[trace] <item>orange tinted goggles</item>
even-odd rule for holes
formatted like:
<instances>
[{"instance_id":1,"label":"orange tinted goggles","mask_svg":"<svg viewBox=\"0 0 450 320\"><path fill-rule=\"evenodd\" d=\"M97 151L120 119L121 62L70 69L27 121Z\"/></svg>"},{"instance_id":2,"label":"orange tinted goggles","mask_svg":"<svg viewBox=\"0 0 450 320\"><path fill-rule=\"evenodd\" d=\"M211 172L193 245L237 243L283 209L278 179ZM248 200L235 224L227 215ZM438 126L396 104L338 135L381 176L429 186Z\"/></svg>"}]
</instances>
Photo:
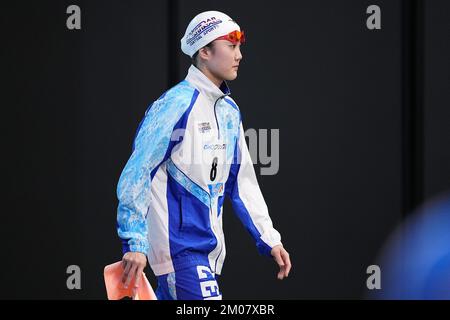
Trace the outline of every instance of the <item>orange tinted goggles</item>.
<instances>
[{"instance_id":1,"label":"orange tinted goggles","mask_svg":"<svg viewBox=\"0 0 450 320\"><path fill-rule=\"evenodd\" d=\"M226 35L220 37L215 40L227 40L233 43L233 44L237 44L239 41L241 44L245 43L245 36L244 31L240 31L236 30L231 32Z\"/></svg>"}]
</instances>

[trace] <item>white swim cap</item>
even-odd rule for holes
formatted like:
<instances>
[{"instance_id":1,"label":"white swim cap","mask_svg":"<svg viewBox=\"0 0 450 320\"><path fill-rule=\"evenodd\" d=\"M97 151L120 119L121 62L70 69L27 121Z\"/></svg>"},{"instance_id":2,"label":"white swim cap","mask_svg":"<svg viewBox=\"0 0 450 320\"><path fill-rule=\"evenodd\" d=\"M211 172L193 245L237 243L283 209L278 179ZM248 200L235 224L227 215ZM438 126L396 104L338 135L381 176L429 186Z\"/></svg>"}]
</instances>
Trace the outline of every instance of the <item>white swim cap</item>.
<instances>
[{"instance_id":1,"label":"white swim cap","mask_svg":"<svg viewBox=\"0 0 450 320\"><path fill-rule=\"evenodd\" d=\"M241 31L239 25L235 22L227 15L218 11L207 11L199 14L193 18L189 24L181 41L181 48L183 52L191 57L200 49L216 39L217 38L226 35L234 30Z\"/></svg>"}]
</instances>

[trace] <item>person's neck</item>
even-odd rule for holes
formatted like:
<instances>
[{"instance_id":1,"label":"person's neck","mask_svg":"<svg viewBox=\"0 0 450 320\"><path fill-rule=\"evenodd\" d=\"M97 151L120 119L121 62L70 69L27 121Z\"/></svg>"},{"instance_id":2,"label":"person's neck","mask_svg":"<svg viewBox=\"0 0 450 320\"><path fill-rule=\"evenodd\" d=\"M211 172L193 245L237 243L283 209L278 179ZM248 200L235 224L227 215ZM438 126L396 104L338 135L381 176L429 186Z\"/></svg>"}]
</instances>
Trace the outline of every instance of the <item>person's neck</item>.
<instances>
[{"instance_id":1,"label":"person's neck","mask_svg":"<svg viewBox=\"0 0 450 320\"><path fill-rule=\"evenodd\" d=\"M202 66L201 66L197 68L210 80L219 88L220 88L223 82L223 80L214 76L206 67Z\"/></svg>"}]
</instances>

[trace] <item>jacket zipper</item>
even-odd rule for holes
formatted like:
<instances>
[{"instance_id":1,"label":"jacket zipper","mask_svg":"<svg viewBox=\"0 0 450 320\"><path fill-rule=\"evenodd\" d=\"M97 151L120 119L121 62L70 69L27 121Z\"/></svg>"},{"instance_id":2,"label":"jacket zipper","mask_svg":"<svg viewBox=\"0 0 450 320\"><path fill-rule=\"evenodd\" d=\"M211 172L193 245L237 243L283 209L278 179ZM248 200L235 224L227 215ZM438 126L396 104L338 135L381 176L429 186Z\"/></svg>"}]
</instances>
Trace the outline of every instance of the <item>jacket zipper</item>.
<instances>
[{"instance_id":1,"label":"jacket zipper","mask_svg":"<svg viewBox=\"0 0 450 320\"><path fill-rule=\"evenodd\" d=\"M213 233L215 233L216 238L218 242L219 245L220 243L220 249L218 254L216 258L215 257L214 270L214 274L216 271L217 267L217 263L223 249L223 246L222 239L219 234L217 230L215 230L216 228L216 219L214 216L214 212L212 206L211 197L210 200L210 210L212 221L212 225Z\"/></svg>"},{"instance_id":2,"label":"jacket zipper","mask_svg":"<svg viewBox=\"0 0 450 320\"><path fill-rule=\"evenodd\" d=\"M220 243L220 249L219 253L215 259L214 272L216 272L218 260L219 259L222 252L223 248L222 238L217 231L214 231L213 227L213 232L215 232L216 240L217 238L218 243ZM218 101L224 98L230 94L225 94L220 97L215 101L214 108L214 115L215 117L218 134L218 140L220 140L220 128L217 116L216 107ZM210 197L210 208L211 216L215 215L214 214L214 213L211 202L211 195ZM215 226L215 217L211 217L213 218L213 223Z\"/></svg>"},{"instance_id":3,"label":"jacket zipper","mask_svg":"<svg viewBox=\"0 0 450 320\"><path fill-rule=\"evenodd\" d=\"M226 95L223 95L216 100L214 106L214 113L217 127L218 131L218 140L220 140L220 129L217 116L216 110L216 106L219 100L220 100L226 97L227 95L228 97L228 94L224 94Z\"/></svg>"},{"instance_id":4,"label":"jacket zipper","mask_svg":"<svg viewBox=\"0 0 450 320\"><path fill-rule=\"evenodd\" d=\"M221 243L219 254L218 254L216 259L214 268L214 272L216 272L217 268L217 264L223 250L223 247L224 245L222 237L220 235L220 245Z\"/></svg>"},{"instance_id":5,"label":"jacket zipper","mask_svg":"<svg viewBox=\"0 0 450 320\"><path fill-rule=\"evenodd\" d=\"M217 106L218 101L224 98L230 94L226 94L224 95L223 95L216 100L214 106L214 114L216 122L216 124L218 132L218 140L220 140L220 127L218 121L216 109L216 104ZM215 235L218 242L219 244L220 242L220 250L215 260L214 272L216 271L218 260L219 259L223 249L223 246L222 239L216 231L216 235ZM210 198L210 209L211 215L214 215L211 202L211 196ZM213 217L212 216L214 224L215 226L215 218ZM213 227L213 231L214 233L214 229Z\"/></svg>"}]
</instances>

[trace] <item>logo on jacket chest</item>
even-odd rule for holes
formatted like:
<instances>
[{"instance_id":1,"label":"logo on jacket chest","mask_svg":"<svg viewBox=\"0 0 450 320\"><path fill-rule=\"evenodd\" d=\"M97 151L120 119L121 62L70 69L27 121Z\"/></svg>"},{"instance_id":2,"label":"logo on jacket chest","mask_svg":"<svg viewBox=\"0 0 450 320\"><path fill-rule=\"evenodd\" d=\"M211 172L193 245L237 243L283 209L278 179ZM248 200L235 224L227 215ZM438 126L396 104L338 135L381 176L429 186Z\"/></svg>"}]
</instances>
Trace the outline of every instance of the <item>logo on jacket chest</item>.
<instances>
[{"instance_id":1,"label":"logo on jacket chest","mask_svg":"<svg viewBox=\"0 0 450 320\"><path fill-rule=\"evenodd\" d=\"M198 129L200 133L207 133L211 131L211 127L210 122L199 122L198 125Z\"/></svg>"}]
</instances>

